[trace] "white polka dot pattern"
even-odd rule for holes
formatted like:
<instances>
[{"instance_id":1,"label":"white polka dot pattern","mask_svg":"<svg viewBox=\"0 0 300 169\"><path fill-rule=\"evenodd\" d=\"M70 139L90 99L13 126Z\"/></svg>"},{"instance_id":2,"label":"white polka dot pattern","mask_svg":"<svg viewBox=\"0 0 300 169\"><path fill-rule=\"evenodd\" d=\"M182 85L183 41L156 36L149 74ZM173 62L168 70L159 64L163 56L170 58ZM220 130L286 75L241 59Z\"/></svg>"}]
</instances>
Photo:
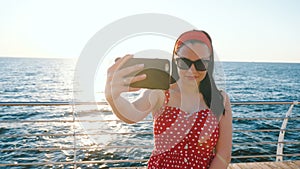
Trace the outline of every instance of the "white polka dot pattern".
<instances>
[{"instance_id":1,"label":"white polka dot pattern","mask_svg":"<svg viewBox=\"0 0 300 169\"><path fill-rule=\"evenodd\" d=\"M154 134L155 144L154 149L148 163L148 169L164 169L183 168L204 169L209 168L210 163L214 156L215 155L213 151L219 136L219 128L217 119L209 109L201 110L191 115L183 111L178 108L165 105L161 110L160 116L155 117L154 122ZM169 93L167 90L165 104L169 103Z\"/></svg>"}]
</instances>

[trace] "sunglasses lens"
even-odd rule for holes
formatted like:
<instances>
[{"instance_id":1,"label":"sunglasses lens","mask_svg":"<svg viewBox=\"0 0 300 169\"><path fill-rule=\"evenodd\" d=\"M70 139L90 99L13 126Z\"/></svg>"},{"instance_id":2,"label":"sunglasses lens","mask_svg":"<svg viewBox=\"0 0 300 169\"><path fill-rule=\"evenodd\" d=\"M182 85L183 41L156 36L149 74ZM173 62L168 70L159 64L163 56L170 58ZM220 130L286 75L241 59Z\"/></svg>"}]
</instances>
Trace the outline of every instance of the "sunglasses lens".
<instances>
[{"instance_id":1,"label":"sunglasses lens","mask_svg":"<svg viewBox=\"0 0 300 169\"><path fill-rule=\"evenodd\" d=\"M195 62L188 60L190 59L182 58L177 58L176 61L178 67L183 70L187 70L190 69L191 65L194 63L194 65L197 71L203 71L207 70L208 64L209 61L207 60L199 60L195 61Z\"/></svg>"},{"instance_id":2,"label":"sunglasses lens","mask_svg":"<svg viewBox=\"0 0 300 169\"><path fill-rule=\"evenodd\" d=\"M198 61L194 63L195 67L197 71L203 71L207 70L206 67L207 64L209 64L205 62L207 61L202 60L198 60Z\"/></svg>"},{"instance_id":3,"label":"sunglasses lens","mask_svg":"<svg viewBox=\"0 0 300 169\"><path fill-rule=\"evenodd\" d=\"M191 67L192 62L184 58L177 58L176 61L177 61L177 65L180 69L187 70Z\"/></svg>"}]
</instances>

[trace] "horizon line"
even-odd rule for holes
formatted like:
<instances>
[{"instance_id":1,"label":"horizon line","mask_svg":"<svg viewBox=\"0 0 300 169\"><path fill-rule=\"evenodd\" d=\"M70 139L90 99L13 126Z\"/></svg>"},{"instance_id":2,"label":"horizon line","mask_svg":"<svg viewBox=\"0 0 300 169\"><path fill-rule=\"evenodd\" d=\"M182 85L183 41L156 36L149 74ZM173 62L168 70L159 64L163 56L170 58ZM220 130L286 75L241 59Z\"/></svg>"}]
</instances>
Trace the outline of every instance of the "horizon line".
<instances>
[{"instance_id":1,"label":"horizon line","mask_svg":"<svg viewBox=\"0 0 300 169\"><path fill-rule=\"evenodd\" d=\"M260 60L255 61L249 60L224 60L218 61L220 60L215 60L215 62L237 62L254 63L300 63L300 61L288 61L276 60L272 61ZM1 56L0 54L0 58L7 58L24 59L68 59L72 60L80 58L78 57L41 57L25 56Z\"/></svg>"}]
</instances>

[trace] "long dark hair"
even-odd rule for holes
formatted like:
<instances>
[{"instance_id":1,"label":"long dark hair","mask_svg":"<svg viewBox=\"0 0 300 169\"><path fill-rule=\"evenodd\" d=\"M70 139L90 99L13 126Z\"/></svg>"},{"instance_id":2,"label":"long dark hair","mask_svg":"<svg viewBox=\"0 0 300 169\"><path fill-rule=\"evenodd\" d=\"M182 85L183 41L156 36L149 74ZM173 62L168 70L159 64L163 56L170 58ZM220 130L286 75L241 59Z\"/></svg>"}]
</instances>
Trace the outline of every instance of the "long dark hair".
<instances>
[{"instance_id":1,"label":"long dark hair","mask_svg":"<svg viewBox=\"0 0 300 169\"><path fill-rule=\"evenodd\" d=\"M209 40L211 50L210 59L211 61L209 62L207 72L205 77L201 82L199 86L199 90L202 94L206 104L211 110L218 118L223 114L225 113L224 104L223 105L224 99L216 85L213 77L214 63L214 54L213 50L211 36L210 38L209 34L204 31L193 30L204 34ZM172 70L170 84L176 83L179 78L177 67L174 56L180 48L188 43L203 43L202 41L195 39L190 39L183 42L182 45L178 46L178 41L183 34L184 36L184 32L177 40L175 43L173 51L172 62Z\"/></svg>"}]
</instances>

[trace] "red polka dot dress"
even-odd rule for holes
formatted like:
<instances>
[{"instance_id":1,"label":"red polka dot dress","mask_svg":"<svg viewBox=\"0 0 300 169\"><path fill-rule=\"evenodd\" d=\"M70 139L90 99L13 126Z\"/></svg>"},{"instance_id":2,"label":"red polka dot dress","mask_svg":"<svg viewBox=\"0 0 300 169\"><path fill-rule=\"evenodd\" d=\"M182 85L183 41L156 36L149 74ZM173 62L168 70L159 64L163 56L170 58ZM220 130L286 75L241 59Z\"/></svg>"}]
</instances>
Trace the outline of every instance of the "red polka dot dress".
<instances>
[{"instance_id":1,"label":"red polka dot dress","mask_svg":"<svg viewBox=\"0 0 300 169\"><path fill-rule=\"evenodd\" d=\"M170 98L169 95L169 91L165 91L166 96L165 103L160 112L154 118L154 138L155 142L154 149L148 163L148 169L172 169L176 168L185 169L207 169L215 155L214 152L214 148L217 143L219 135L219 128L217 119L210 109L205 109L191 114L183 111L176 107L167 106Z\"/></svg>"}]
</instances>

